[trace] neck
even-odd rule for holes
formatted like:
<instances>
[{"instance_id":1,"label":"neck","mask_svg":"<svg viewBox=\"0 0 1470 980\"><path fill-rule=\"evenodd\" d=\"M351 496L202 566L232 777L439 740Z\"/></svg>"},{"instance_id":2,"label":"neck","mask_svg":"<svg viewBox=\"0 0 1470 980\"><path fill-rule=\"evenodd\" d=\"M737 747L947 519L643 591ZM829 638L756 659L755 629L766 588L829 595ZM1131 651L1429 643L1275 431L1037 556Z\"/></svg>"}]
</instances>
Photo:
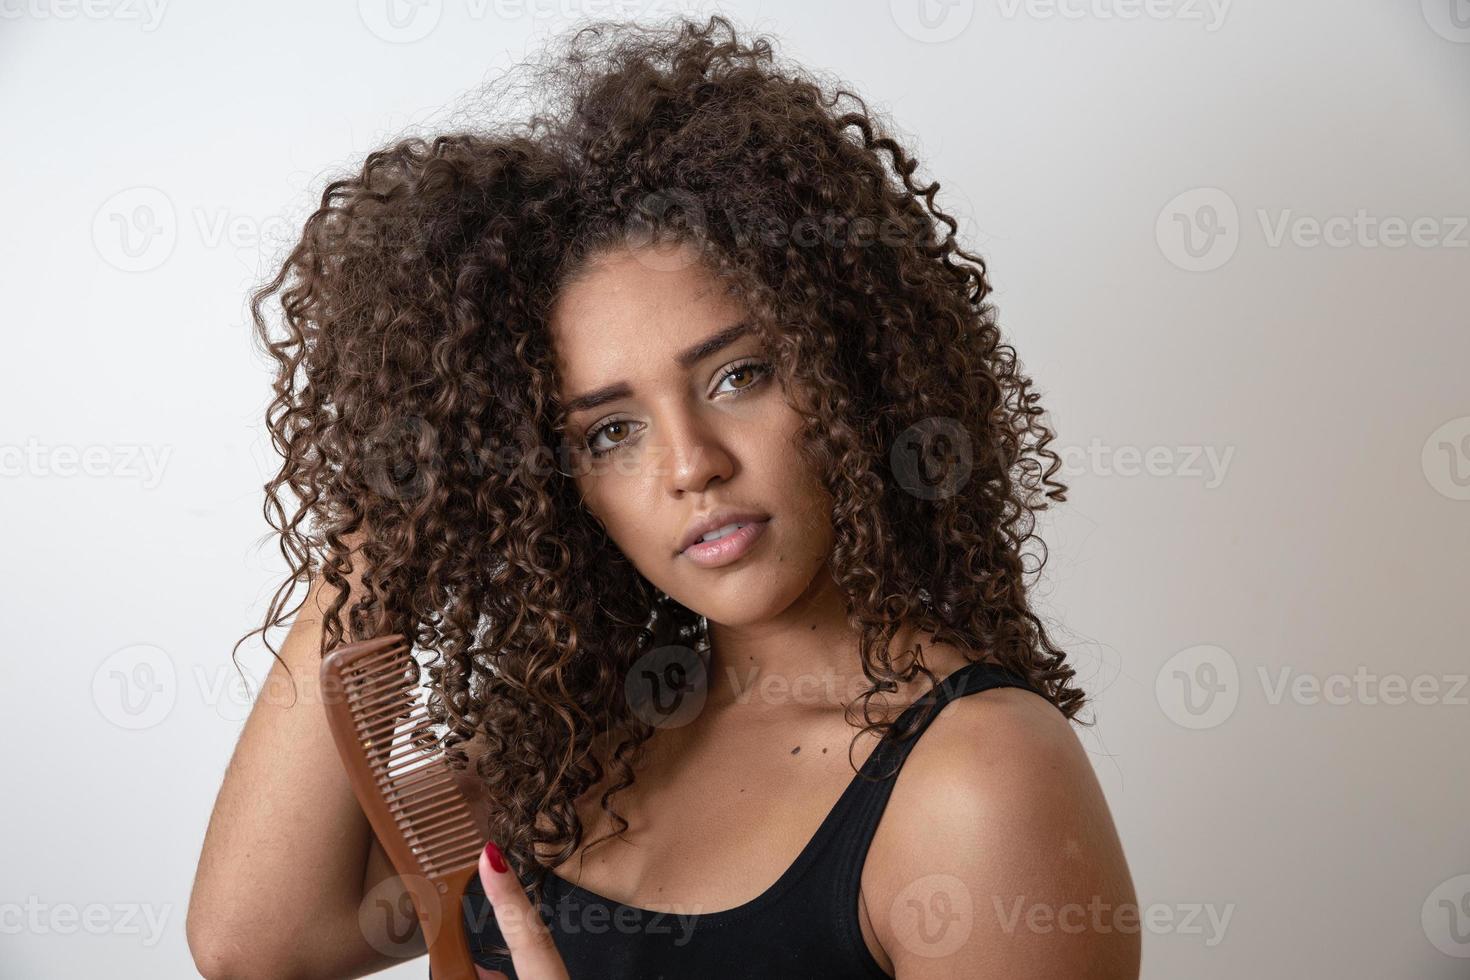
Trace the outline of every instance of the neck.
<instances>
[{"instance_id":1,"label":"neck","mask_svg":"<svg viewBox=\"0 0 1470 980\"><path fill-rule=\"evenodd\" d=\"M871 687L860 666L860 631L848 624L845 605L829 573L818 575L806 593L778 617L749 625L708 624L711 652L706 708L751 717L772 717L832 709L841 709ZM902 672L914 656L916 641L923 644L926 638L908 624L898 629L888 650L895 669Z\"/></svg>"}]
</instances>

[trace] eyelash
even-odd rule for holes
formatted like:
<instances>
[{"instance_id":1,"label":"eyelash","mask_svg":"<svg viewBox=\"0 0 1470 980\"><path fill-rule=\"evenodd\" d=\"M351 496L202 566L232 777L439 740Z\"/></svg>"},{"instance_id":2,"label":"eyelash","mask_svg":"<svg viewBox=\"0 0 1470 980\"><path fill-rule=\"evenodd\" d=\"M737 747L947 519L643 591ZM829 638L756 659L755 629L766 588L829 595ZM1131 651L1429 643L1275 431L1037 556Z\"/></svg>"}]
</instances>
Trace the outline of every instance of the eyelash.
<instances>
[{"instance_id":1,"label":"eyelash","mask_svg":"<svg viewBox=\"0 0 1470 980\"><path fill-rule=\"evenodd\" d=\"M717 384L717 388L732 376L743 371L749 370L754 372L756 378L745 387L733 390L737 397L756 388L771 374L772 368L770 364L757 358L731 364L722 375ZM585 436L585 445L593 457L602 457L621 447L623 442L608 449L594 449L593 444L599 435L608 428L626 421L621 419L612 419L587 432Z\"/></svg>"}]
</instances>

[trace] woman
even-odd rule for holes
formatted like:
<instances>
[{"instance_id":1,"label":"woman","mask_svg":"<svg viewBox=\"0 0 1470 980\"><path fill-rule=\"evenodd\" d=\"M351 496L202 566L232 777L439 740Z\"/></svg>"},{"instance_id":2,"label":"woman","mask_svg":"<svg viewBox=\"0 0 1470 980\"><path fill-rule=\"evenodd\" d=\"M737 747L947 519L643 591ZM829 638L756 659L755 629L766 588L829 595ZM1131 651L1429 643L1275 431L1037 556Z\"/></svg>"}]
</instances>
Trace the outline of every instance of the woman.
<instances>
[{"instance_id":1,"label":"woman","mask_svg":"<svg viewBox=\"0 0 1470 980\"><path fill-rule=\"evenodd\" d=\"M1027 599L1025 558L1036 511L1065 496L1041 407L996 326L983 261L956 245L953 222L912 179L915 164L852 94L825 90L719 17L660 30L599 24L571 36L530 82L547 104L520 129L402 142L369 156L360 174L331 184L284 269L254 299L255 320L282 367L269 423L286 460L267 490L273 514L286 515L276 490L290 485L302 507L278 526L296 583L320 568L277 664L312 674L319 654L342 641L401 631L430 653L430 704L492 839L463 910L486 977L1136 977L1139 952L1131 879L1104 800L1070 724L1084 698ZM262 699L247 725L212 818L189 915L190 943L205 975L359 975L395 962L358 924L363 896L393 890L392 874L353 803L311 699ZM286 280L286 339L270 341L259 308Z\"/></svg>"}]
</instances>

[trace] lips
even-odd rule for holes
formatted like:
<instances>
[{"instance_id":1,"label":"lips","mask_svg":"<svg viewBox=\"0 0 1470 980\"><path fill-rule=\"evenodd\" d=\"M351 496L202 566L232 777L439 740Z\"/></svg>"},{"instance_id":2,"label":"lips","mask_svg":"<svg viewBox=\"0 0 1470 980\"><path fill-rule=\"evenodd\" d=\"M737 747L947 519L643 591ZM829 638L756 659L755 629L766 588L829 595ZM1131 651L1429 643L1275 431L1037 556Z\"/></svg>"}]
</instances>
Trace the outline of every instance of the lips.
<instances>
[{"instance_id":1,"label":"lips","mask_svg":"<svg viewBox=\"0 0 1470 980\"><path fill-rule=\"evenodd\" d=\"M681 554L692 545L699 542L706 533L718 530L731 524L751 524L769 520L769 514L751 510L720 509L695 519L686 530L677 545L676 555Z\"/></svg>"}]
</instances>

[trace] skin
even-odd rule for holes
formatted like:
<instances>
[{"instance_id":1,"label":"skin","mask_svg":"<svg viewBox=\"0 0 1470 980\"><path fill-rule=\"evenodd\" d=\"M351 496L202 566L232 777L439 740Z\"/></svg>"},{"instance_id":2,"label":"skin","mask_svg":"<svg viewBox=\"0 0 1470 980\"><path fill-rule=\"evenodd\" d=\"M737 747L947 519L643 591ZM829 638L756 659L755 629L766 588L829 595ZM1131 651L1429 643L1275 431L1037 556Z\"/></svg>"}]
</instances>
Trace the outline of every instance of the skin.
<instances>
[{"instance_id":1,"label":"skin","mask_svg":"<svg viewBox=\"0 0 1470 980\"><path fill-rule=\"evenodd\" d=\"M584 847L557 874L609 899L648 909L711 912L742 905L763 891L790 865L853 776L847 753L854 731L843 715L844 702L866 688L858 663L858 643L825 562L833 541L829 497L792 448L799 421L775 378L748 366L763 353L753 333L687 364L677 354L743 320L743 312L683 247L642 247L601 253L560 294L550 317L565 401L622 381L627 394L568 415L568 435L612 450L577 477L584 504L645 578L707 619L715 658L704 707L690 723L657 731L635 784L615 800L630 825L624 837ZM1085 752L1061 712L1032 692L1002 688L960 698L932 723L902 768L862 869L859 917L864 942L884 969L901 980L990 977L1137 978L1140 948L1133 887L1113 823ZM551 938L514 878L481 857L480 876L522 980L549 980L568 976ZM695 517L722 505L770 513L770 525L751 551L732 565L708 570L675 553L682 533ZM895 663L902 670L905 650L941 678L981 655L942 644L908 626L894 639ZM894 715L928 689L923 676L871 706L876 714ZM605 832L597 785L578 802L590 842ZM915 909L962 909L958 927L939 928ZM760 828L755 841L731 839L731 823ZM852 750L859 767L877 741L865 736Z\"/></svg>"},{"instance_id":2,"label":"skin","mask_svg":"<svg viewBox=\"0 0 1470 980\"><path fill-rule=\"evenodd\" d=\"M200 856L187 913L186 938L199 973L210 980L297 977L356 977L378 972L425 951L421 936L415 935L402 948L387 951L372 944L364 934L359 915L366 897L397 907L406 895L355 797L329 730L318 676L323 615L337 594L318 574L280 649L281 660L273 663L237 743L215 803ZM362 590L359 572L349 575L350 604ZM360 536L347 542L353 550L361 546Z\"/></svg>"}]
</instances>

